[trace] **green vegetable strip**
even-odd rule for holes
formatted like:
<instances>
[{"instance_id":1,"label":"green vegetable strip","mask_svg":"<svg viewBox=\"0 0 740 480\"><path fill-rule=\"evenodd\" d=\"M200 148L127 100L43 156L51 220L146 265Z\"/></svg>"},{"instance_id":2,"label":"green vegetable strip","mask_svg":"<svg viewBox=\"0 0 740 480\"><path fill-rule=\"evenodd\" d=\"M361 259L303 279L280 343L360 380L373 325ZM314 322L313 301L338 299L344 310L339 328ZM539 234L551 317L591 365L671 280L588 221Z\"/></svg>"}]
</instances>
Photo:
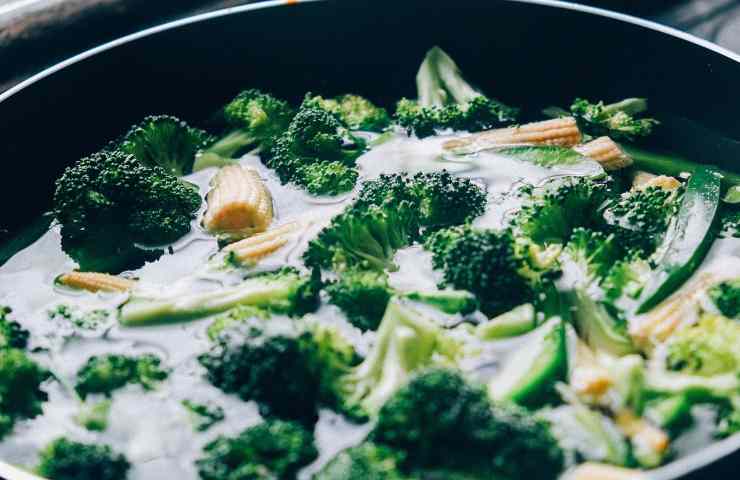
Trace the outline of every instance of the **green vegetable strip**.
<instances>
[{"instance_id":1,"label":"green vegetable strip","mask_svg":"<svg viewBox=\"0 0 740 480\"><path fill-rule=\"evenodd\" d=\"M717 171L711 168L697 167L688 182L679 212L672 222L658 251L662 253L657 262L659 266L645 287L637 313L645 313L666 298L682 285L694 272L708 252L713 240L712 227L719 204L721 178Z\"/></svg>"}]
</instances>

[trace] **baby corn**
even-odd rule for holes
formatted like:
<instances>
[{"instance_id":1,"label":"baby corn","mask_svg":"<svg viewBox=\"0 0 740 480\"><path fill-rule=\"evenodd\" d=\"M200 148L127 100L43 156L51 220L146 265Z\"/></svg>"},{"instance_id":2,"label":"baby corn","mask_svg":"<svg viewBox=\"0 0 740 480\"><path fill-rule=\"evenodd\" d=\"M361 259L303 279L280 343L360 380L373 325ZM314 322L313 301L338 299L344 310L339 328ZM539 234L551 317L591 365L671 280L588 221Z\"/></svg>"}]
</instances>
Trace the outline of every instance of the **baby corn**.
<instances>
[{"instance_id":1,"label":"baby corn","mask_svg":"<svg viewBox=\"0 0 740 480\"><path fill-rule=\"evenodd\" d=\"M612 140L608 137L602 136L590 142L574 147L577 152L598 162L607 171L614 171L631 166L634 160L628 155Z\"/></svg>"},{"instance_id":2,"label":"baby corn","mask_svg":"<svg viewBox=\"0 0 740 480\"><path fill-rule=\"evenodd\" d=\"M291 234L295 232L298 228L298 222L292 222L281 226L239 241L226 246L223 250L228 256L229 260L242 264L251 264L255 263L264 257L278 250L288 243Z\"/></svg>"},{"instance_id":3,"label":"baby corn","mask_svg":"<svg viewBox=\"0 0 740 480\"><path fill-rule=\"evenodd\" d=\"M231 165L222 168L213 179L212 188L207 195L208 208L204 216L203 222L206 229L213 233L219 233L248 235L265 231L272 221L273 215L272 198L255 169L243 167L239 165Z\"/></svg>"},{"instance_id":4,"label":"baby corn","mask_svg":"<svg viewBox=\"0 0 740 480\"><path fill-rule=\"evenodd\" d=\"M643 190L652 187L658 187L664 190L672 191L678 189L682 183L674 177L662 175L658 176L653 175L650 179L642 176L638 184L638 175L633 182L633 187L639 190Z\"/></svg>"},{"instance_id":5,"label":"baby corn","mask_svg":"<svg viewBox=\"0 0 740 480\"><path fill-rule=\"evenodd\" d=\"M57 280L60 284L74 288L85 290L92 292L104 291L109 292L123 292L129 290L135 286L136 281L116 276L103 273L91 272L79 272L75 271L61 275Z\"/></svg>"},{"instance_id":6,"label":"baby corn","mask_svg":"<svg viewBox=\"0 0 740 480\"><path fill-rule=\"evenodd\" d=\"M575 119L571 117L566 117L531 123L519 126L490 130L475 134L465 138L450 140L443 144L444 149L458 153L472 153L499 145L516 144L527 144L554 145L566 147L572 147L580 143L582 136Z\"/></svg>"}]
</instances>

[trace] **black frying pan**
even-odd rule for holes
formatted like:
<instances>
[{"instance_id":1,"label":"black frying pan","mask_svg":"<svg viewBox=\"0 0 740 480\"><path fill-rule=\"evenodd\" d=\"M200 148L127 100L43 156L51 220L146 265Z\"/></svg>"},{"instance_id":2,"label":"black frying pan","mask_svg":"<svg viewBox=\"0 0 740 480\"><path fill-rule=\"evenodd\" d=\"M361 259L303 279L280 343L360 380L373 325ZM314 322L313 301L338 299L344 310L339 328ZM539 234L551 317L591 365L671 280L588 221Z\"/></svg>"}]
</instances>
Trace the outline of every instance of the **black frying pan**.
<instances>
[{"instance_id":1,"label":"black frying pan","mask_svg":"<svg viewBox=\"0 0 740 480\"><path fill-rule=\"evenodd\" d=\"M414 96L414 74L424 53L431 45L440 44L462 66L467 76L491 95L532 111L550 104L565 105L576 96L609 100L627 96L646 96L667 124L658 141L696 159L740 172L740 97L734 93L740 85L740 57L712 44L657 24L602 10L549 0L457 0L445 2L382 0L344 2L268 2L209 13L146 30L82 54L45 71L0 96L0 154L4 183L0 196L3 207L0 225L12 233L49 206L54 180L66 165L106 144L148 113L171 113L197 123L243 87L259 87L296 101L308 90L330 95L352 90L389 107L399 96ZM652 479L674 478L715 461L694 478L734 478L740 462L727 456L740 447L740 435L653 472ZM697 123L713 131L706 134Z\"/></svg>"}]
</instances>

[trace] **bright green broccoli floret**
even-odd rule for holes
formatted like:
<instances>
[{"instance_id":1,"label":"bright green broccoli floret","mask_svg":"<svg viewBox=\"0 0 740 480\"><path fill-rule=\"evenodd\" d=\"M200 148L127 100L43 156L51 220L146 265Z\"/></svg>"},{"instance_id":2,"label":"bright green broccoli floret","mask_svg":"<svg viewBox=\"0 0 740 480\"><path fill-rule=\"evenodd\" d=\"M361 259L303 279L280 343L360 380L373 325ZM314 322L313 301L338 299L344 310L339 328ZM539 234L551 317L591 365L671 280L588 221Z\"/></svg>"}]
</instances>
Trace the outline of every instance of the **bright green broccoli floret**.
<instances>
[{"instance_id":1,"label":"bright green broccoli floret","mask_svg":"<svg viewBox=\"0 0 740 480\"><path fill-rule=\"evenodd\" d=\"M298 316L315 311L319 304L318 294L321 287L321 280L318 270L311 275L303 275L293 268L287 267L277 271L265 273L249 278L234 286L200 293L191 293L175 296L162 296L132 295L120 309L120 322L126 325L140 325L160 323L197 318L227 311L235 307L244 306L252 307L270 312Z\"/></svg>"},{"instance_id":2,"label":"bright green broccoli floret","mask_svg":"<svg viewBox=\"0 0 740 480\"><path fill-rule=\"evenodd\" d=\"M9 314L13 311L8 306L0 306L0 349L12 348L21 349L25 349L27 345L29 336L29 332L25 329L16 321L9 319Z\"/></svg>"},{"instance_id":3,"label":"bright green broccoli floret","mask_svg":"<svg viewBox=\"0 0 740 480\"><path fill-rule=\"evenodd\" d=\"M137 244L160 245L172 242L190 231L191 222L203 201L195 187L184 182L157 166L145 166L133 156L117 151L102 151L81 160L67 169L57 181L54 197L54 213L61 226L63 248L79 264L81 269L116 273L128 268L135 268L161 255L162 250L146 250L139 248Z\"/></svg>"},{"instance_id":4,"label":"bright green broccoli floret","mask_svg":"<svg viewBox=\"0 0 740 480\"><path fill-rule=\"evenodd\" d=\"M697 324L681 329L672 336L668 348L668 354L666 360L667 367L671 370L694 375L711 376L740 371L740 325L735 321L722 316L705 314Z\"/></svg>"},{"instance_id":5,"label":"bright green broccoli floret","mask_svg":"<svg viewBox=\"0 0 740 480\"><path fill-rule=\"evenodd\" d=\"M306 327L280 323L276 317L266 323L252 318L223 331L208 353L200 355L199 362L206 368L208 380L215 386L228 393L236 394L246 401L256 400L263 416L292 419L308 425L316 421L318 404L334 407L337 403L332 382L356 361L353 348L336 332L327 327L314 326Z\"/></svg>"},{"instance_id":6,"label":"bright green broccoli floret","mask_svg":"<svg viewBox=\"0 0 740 480\"><path fill-rule=\"evenodd\" d=\"M712 287L709 292L709 296L722 314L727 317L736 319L740 317L740 279L723 282Z\"/></svg>"},{"instance_id":7,"label":"bright green broccoli floret","mask_svg":"<svg viewBox=\"0 0 740 480\"><path fill-rule=\"evenodd\" d=\"M201 149L212 143L213 139L209 134L202 130L191 127L183 121L175 117L166 115L148 116L128 132L118 147L124 153L134 155L139 162L150 167L158 166L163 168L169 173L176 176L182 176L192 172L196 153Z\"/></svg>"},{"instance_id":8,"label":"bright green broccoli floret","mask_svg":"<svg viewBox=\"0 0 740 480\"><path fill-rule=\"evenodd\" d=\"M602 102L592 103L583 99L576 99L570 108L571 112L577 119L581 128L592 137L607 136L615 140L622 140L633 141L639 138L648 136L659 123L656 119L639 117L647 111L647 100L640 98L629 98L618 102L606 105Z\"/></svg>"},{"instance_id":9,"label":"bright green broccoli floret","mask_svg":"<svg viewBox=\"0 0 740 480\"><path fill-rule=\"evenodd\" d=\"M197 403L187 399L182 401L182 405L192 414L194 427L199 432L208 430L212 426L225 418L225 413L222 407L219 406Z\"/></svg>"},{"instance_id":10,"label":"bright green broccoli floret","mask_svg":"<svg viewBox=\"0 0 740 480\"><path fill-rule=\"evenodd\" d=\"M357 270L351 270L342 273L338 281L331 284L325 289L329 296L331 303L338 306L347 316L351 323L362 330L375 330L380 323L389 300L394 295L434 306L444 312L452 314L457 313L467 314L476 310L477 304L474 296L468 292L447 290L435 291L402 291L393 288L389 285L387 276L384 272Z\"/></svg>"},{"instance_id":11,"label":"bright green broccoli floret","mask_svg":"<svg viewBox=\"0 0 740 480\"><path fill-rule=\"evenodd\" d=\"M64 304L60 304L47 312L50 320L62 320L71 324L76 327L86 330L92 330L107 322L110 316L109 311L102 309L96 309L85 311L79 308Z\"/></svg>"},{"instance_id":12,"label":"bright green broccoli floret","mask_svg":"<svg viewBox=\"0 0 740 480\"><path fill-rule=\"evenodd\" d=\"M416 371L426 367L437 365L455 365L462 352L461 344L452 338L432 320L402 300L392 299L389 303L378 330L373 348L364 361L337 380L336 386L344 400L346 410L352 411L359 410L371 415L375 414L395 391L407 382L409 377Z\"/></svg>"},{"instance_id":13,"label":"bright green broccoli floret","mask_svg":"<svg viewBox=\"0 0 740 480\"><path fill-rule=\"evenodd\" d=\"M255 426L248 428L235 437L219 437L205 446L203 452L203 457L195 461L201 480L289 479L294 477L297 471L314 460L318 455L312 434L299 424L278 420L268 420Z\"/></svg>"},{"instance_id":14,"label":"bright green broccoli floret","mask_svg":"<svg viewBox=\"0 0 740 480\"><path fill-rule=\"evenodd\" d=\"M365 151L365 142L360 138L355 136L329 112L304 102L287 129L277 140L263 160L268 167L275 170L283 183L292 182L304 188L308 188L310 184L314 194L335 194L350 190L354 183L350 184L351 174L344 172L339 176L335 161L354 171L355 160ZM321 170L330 178L322 179ZM346 189L338 192L339 187Z\"/></svg>"},{"instance_id":15,"label":"bright green broccoli floret","mask_svg":"<svg viewBox=\"0 0 740 480\"><path fill-rule=\"evenodd\" d=\"M39 475L54 480L125 480L131 466L128 460L121 454L116 453L107 445L82 443L62 438L58 438L41 451L39 464L36 470Z\"/></svg>"},{"instance_id":16,"label":"bright green broccoli floret","mask_svg":"<svg viewBox=\"0 0 740 480\"><path fill-rule=\"evenodd\" d=\"M158 383L167 378L169 371L160 366L161 360L153 354L147 354L135 357L113 354L90 357L77 373L77 377L75 389L83 399L89 394L103 394L110 397L112 392L129 384L139 384L146 390L154 389Z\"/></svg>"},{"instance_id":17,"label":"bright green broccoli floret","mask_svg":"<svg viewBox=\"0 0 740 480\"><path fill-rule=\"evenodd\" d=\"M357 170L339 161L324 162L320 162L307 164L298 170L296 182L303 186L310 193L316 195L337 195L341 193L347 192L353 189L359 175Z\"/></svg>"},{"instance_id":18,"label":"bright green broccoli floret","mask_svg":"<svg viewBox=\"0 0 740 480\"><path fill-rule=\"evenodd\" d=\"M651 272L650 266L648 262L639 258L638 254L632 254L623 259L616 261L601 281L601 287L604 291L606 300L614 302L623 296L632 299L638 298Z\"/></svg>"},{"instance_id":19,"label":"bright green broccoli floret","mask_svg":"<svg viewBox=\"0 0 740 480\"><path fill-rule=\"evenodd\" d=\"M401 472L400 468L403 458L403 454L387 447L370 442L365 442L357 446L349 448L340 452L314 476L312 480L411 480L411 478Z\"/></svg>"},{"instance_id":20,"label":"bright green broccoli floret","mask_svg":"<svg viewBox=\"0 0 740 480\"><path fill-rule=\"evenodd\" d=\"M416 76L418 101L403 99L397 103L395 118L399 125L420 138L432 135L437 131L446 129L476 131L489 129L513 123L518 115L518 110L482 94L467 83L455 62L437 46L428 51Z\"/></svg>"},{"instance_id":21,"label":"bright green broccoli floret","mask_svg":"<svg viewBox=\"0 0 740 480\"><path fill-rule=\"evenodd\" d=\"M0 438L10 432L17 420L35 417L42 413L41 404L47 400L47 394L40 389L41 384L49 377L49 373L34 361L23 351L15 348L0 349Z\"/></svg>"},{"instance_id":22,"label":"bright green broccoli floret","mask_svg":"<svg viewBox=\"0 0 740 480\"><path fill-rule=\"evenodd\" d=\"M610 271L616 261L621 259L622 253L613 235L608 235L598 231L589 230L578 226L573 232L563 251L568 257L580 270L581 278L578 283L582 285L588 285L594 280L600 280Z\"/></svg>"},{"instance_id":23,"label":"bright green broccoli floret","mask_svg":"<svg viewBox=\"0 0 740 480\"><path fill-rule=\"evenodd\" d=\"M377 106L365 98L358 95L347 94L332 98L324 98L320 96L312 96L309 94L306 98L306 104L312 106L318 107L328 111L335 115L341 122L353 130L372 131L381 132L390 124L390 119L385 109Z\"/></svg>"},{"instance_id":24,"label":"bright green broccoli floret","mask_svg":"<svg viewBox=\"0 0 740 480\"><path fill-rule=\"evenodd\" d=\"M380 410L377 422L369 437L374 442L390 446L407 454L403 465L409 470L441 468L479 474L481 478L491 478L501 475L507 478L548 479L556 478L563 466L563 453L546 425L527 412L510 407L492 405L483 388L469 384L459 373L451 370L434 369L420 374L395 393Z\"/></svg>"}]
</instances>

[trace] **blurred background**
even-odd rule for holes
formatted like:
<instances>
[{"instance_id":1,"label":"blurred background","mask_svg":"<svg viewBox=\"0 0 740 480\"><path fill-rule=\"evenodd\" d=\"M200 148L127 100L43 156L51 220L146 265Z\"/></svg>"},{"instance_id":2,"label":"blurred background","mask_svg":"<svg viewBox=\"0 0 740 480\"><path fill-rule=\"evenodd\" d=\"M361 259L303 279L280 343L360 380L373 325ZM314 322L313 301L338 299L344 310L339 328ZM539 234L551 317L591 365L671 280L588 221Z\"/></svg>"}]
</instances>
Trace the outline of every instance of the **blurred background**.
<instances>
[{"instance_id":1,"label":"blurred background","mask_svg":"<svg viewBox=\"0 0 740 480\"><path fill-rule=\"evenodd\" d=\"M50 65L93 46L156 24L197 13L253 2L255 0L0 0L0 92L26 77ZM684 30L712 41L740 53L740 0L593 0L580 2L637 15ZM433 8L434 1L430 1L429 8Z\"/></svg>"}]
</instances>

